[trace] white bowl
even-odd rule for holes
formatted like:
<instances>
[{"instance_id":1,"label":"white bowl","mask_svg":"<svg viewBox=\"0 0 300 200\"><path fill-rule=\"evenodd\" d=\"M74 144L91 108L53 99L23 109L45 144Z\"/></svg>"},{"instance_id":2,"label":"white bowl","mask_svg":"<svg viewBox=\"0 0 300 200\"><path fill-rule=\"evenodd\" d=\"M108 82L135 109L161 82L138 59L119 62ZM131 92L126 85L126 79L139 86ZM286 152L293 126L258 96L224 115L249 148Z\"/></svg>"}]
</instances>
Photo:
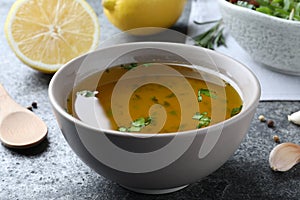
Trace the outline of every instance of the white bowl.
<instances>
[{"instance_id":1,"label":"white bowl","mask_svg":"<svg viewBox=\"0 0 300 200\"><path fill-rule=\"evenodd\" d=\"M214 51L184 44L152 42L142 42L118 45L98 50L75 59L63 66L52 78L49 88L49 97L58 123L65 138L72 149L81 159L85 163L101 175L116 182L125 187L138 192L154 194L173 192L184 187L189 184L197 181L213 172L226 162L229 157L235 152L247 132L260 98L260 85L253 73L240 63L228 57ZM131 62L183 62L187 60L196 65L203 70L221 77L230 83L236 88L243 100L243 108L240 113L233 117L220 123L205 128L175 133L147 135L143 134L128 134L91 126L73 117L65 111L67 98L74 85L76 79L80 79L102 70L110 63L118 61L119 56L124 60Z\"/></svg>"},{"instance_id":2,"label":"white bowl","mask_svg":"<svg viewBox=\"0 0 300 200\"><path fill-rule=\"evenodd\" d=\"M283 19L265 14L261 13L257 11L238 6L224 0L218 0L223 20L230 33L244 50L248 52L253 59L276 71L288 74L296 75L300 75L300 42L299 38L300 34L300 22Z\"/></svg>"}]
</instances>

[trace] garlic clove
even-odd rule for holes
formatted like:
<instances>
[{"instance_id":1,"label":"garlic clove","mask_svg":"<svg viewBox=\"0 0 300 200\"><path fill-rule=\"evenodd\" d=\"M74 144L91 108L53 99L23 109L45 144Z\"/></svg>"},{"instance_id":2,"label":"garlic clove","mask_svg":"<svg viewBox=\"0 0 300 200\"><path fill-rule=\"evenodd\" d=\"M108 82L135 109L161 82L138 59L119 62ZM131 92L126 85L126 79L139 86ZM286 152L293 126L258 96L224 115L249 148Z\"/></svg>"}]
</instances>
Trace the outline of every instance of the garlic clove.
<instances>
[{"instance_id":1,"label":"garlic clove","mask_svg":"<svg viewBox=\"0 0 300 200\"><path fill-rule=\"evenodd\" d=\"M300 125L300 111L299 111L297 112L296 112L290 115L288 115L288 121L290 121L296 124Z\"/></svg>"},{"instance_id":2,"label":"garlic clove","mask_svg":"<svg viewBox=\"0 0 300 200\"><path fill-rule=\"evenodd\" d=\"M271 168L275 171L286 171L290 169L295 165L300 162L300 146L296 144L292 143L283 143L278 145L270 152L269 159L269 163Z\"/></svg>"}]
</instances>

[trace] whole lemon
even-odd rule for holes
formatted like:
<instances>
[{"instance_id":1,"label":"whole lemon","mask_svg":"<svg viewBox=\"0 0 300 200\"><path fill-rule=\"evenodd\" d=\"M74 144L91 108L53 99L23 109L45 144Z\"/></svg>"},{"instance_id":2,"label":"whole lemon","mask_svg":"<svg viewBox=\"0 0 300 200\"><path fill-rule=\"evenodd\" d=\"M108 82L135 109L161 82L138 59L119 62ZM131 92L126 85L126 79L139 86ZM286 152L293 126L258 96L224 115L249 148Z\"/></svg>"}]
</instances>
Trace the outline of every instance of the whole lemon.
<instances>
[{"instance_id":1,"label":"whole lemon","mask_svg":"<svg viewBox=\"0 0 300 200\"><path fill-rule=\"evenodd\" d=\"M137 28L150 27L155 27L168 28L175 24L182 12L185 6L186 0L102 0L103 9L105 14L110 22L118 28L124 31Z\"/></svg>"}]
</instances>

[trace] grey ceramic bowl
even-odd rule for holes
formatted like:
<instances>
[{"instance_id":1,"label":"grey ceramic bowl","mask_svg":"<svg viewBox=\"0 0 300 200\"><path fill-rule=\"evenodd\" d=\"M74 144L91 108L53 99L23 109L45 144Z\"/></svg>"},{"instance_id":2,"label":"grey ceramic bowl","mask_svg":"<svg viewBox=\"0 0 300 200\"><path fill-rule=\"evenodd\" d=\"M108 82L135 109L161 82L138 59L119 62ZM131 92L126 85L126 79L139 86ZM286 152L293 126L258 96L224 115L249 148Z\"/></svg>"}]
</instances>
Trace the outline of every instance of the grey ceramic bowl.
<instances>
[{"instance_id":1,"label":"grey ceramic bowl","mask_svg":"<svg viewBox=\"0 0 300 200\"><path fill-rule=\"evenodd\" d=\"M123 44L101 49L75 59L63 66L52 78L49 88L49 97L59 126L67 142L81 160L101 175L120 184L124 187L141 193L156 194L172 192L180 189L210 174L223 165L236 150L247 132L259 101L260 95L260 85L253 73L240 63L230 58L213 51L189 45L171 43L149 42ZM212 74L219 76L233 85L239 93L243 100L243 107L240 113L225 121L205 128L182 132L163 134L131 134L94 127L75 118L65 111L68 96L76 81L103 69L111 63L116 64L120 62L184 62L184 60L197 65L195 67ZM115 59L120 56L123 59Z\"/></svg>"},{"instance_id":2,"label":"grey ceramic bowl","mask_svg":"<svg viewBox=\"0 0 300 200\"><path fill-rule=\"evenodd\" d=\"M221 12L224 22L230 33L244 50L248 52L253 59L276 71L288 74L296 75L300 75L300 42L299 38L300 22L283 19L271 16L227 2L226 0L218 0Z\"/></svg>"}]
</instances>

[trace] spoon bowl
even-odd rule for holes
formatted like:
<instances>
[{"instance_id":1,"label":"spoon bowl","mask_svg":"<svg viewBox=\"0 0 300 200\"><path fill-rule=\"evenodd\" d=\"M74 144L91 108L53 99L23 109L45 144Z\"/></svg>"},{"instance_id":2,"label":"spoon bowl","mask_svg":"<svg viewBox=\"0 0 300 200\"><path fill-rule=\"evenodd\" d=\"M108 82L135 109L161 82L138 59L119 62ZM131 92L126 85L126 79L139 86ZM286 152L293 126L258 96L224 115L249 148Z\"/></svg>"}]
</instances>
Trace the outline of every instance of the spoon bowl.
<instances>
[{"instance_id":1,"label":"spoon bowl","mask_svg":"<svg viewBox=\"0 0 300 200\"><path fill-rule=\"evenodd\" d=\"M46 137L47 133L47 127L45 123L37 116L32 112L16 103L8 94L0 83L0 139L3 144L8 147L13 148L27 148L36 145L42 141Z\"/></svg>"}]
</instances>

